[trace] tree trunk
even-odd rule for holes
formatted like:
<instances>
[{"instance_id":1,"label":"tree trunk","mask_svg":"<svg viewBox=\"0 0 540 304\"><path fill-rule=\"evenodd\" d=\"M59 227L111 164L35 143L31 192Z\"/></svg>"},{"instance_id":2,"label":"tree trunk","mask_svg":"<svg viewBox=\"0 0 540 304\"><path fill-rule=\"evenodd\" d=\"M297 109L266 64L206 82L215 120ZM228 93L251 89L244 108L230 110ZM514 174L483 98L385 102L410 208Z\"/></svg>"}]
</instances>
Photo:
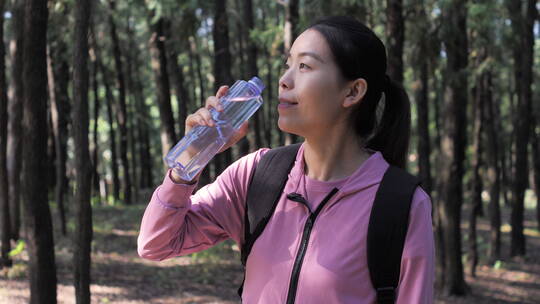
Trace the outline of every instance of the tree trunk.
<instances>
[{"instance_id":1,"label":"tree trunk","mask_svg":"<svg viewBox=\"0 0 540 304\"><path fill-rule=\"evenodd\" d=\"M185 131L185 122L188 112L189 95L185 87L185 81L182 67L178 65L178 53L176 49L178 43L174 44L175 40L171 32L171 22L167 20L165 31L166 43L168 70L172 80L177 102L178 112L178 128L180 137L184 135Z\"/></svg>"},{"instance_id":2,"label":"tree trunk","mask_svg":"<svg viewBox=\"0 0 540 304\"><path fill-rule=\"evenodd\" d=\"M0 220L2 224L1 228L1 239L2 245L0 251L0 268L4 265L11 265L12 263L8 255L11 249L10 244L10 240L11 234L10 230L11 226L10 221L11 220L9 198L7 164L7 140L8 118L7 105L8 101L7 94L6 74L4 36L3 25L4 27L4 14L5 2L4 0L0 0L0 86L0 211L1 215Z\"/></svg>"},{"instance_id":3,"label":"tree trunk","mask_svg":"<svg viewBox=\"0 0 540 304\"><path fill-rule=\"evenodd\" d=\"M537 220L538 230L540 230L540 138L540 134L536 131L538 124L540 120L539 110L536 110L536 114L533 118L531 134L532 136L532 143L531 141L533 155L532 156L533 160L534 172L534 190L536 194L537 201L536 206L536 216Z\"/></svg>"},{"instance_id":4,"label":"tree trunk","mask_svg":"<svg viewBox=\"0 0 540 304\"><path fill-rule=\"evenodd\" d=\"M214 77L215 75L214 91L216 92L221 85L232 85L233 81L231 73L231 58L229 48L229 34L225 0L214 0L214 16L213 31L212 31L214 43ZM217 155L214 159L214 163L216 167L215 174L217 175L232 162L231 148Z\"/></svg>"},{"instance_id":5,"label":"tree trunk","mask_svg":"<svg viewBox=\"0 0 540 304\"><path fill-rule=\"evenodd\" d=\"M93 179L92 183L95 193L100 193L100 177L98 172L99 162L98 158L99 152L98 127L99 114L100 110L100 104L101 104L99 95L98 74L98 66L95 47L95 32L91 29L90 37L91 41L91 53L94 55L91 57L92 65L92 87L94 103L93 114L94 119L92 129L93 137L92 135L93 143L90 153L91 154L92 166L92 173Z\"/></svg>"},{"instance_id":6,"label":"tree trunk","mask_svg":"<svg viewBox=\"0 0 540 304\"><path fill-rule=\"evenodd\" d=\"M73 127L73 131L75 151L75 165L76 185L74 201L76 202L76 225L75 248L73 257L74 273L74 282L77 304L90 304L90 278L92 230L92 211L90 199L91 193L92 172L89 151L89 141L88 137L89 129L88 96L89 77L88 64L88 37L92 8L91 0L78 0L75 5L75 36L73 66L73 93L74 103L73 120L77 122Z\"/></svg>"},{"instance_id":7,"label":"tree trunk","mask_svg":"<svg viewBox=\"0 0 540 304\"><path fill-rule=\"evenodd\" d=\"M476 277L476 269L478 262L477 233L476 221L478 216L482 214L482 194L483 186L482 177L480 171L483 166L483 149L484 145L482 139L484 131L484 123L485 119L483 110L489 87L487 87L487 76L485 71L478 78L476 85L474 97L475 104L474 126L474 135L473 150L474 152L472 164L473 170L473 190L471 202L471 208L469 216L469 268L471 277ZM479 51L484 53L479 56L479 61L477 65L479 67L487 58L486 49Z\"/></svg>"},{"instance_id":8,"label":"tree trunk","mask_svg":"<svg viewBox=\"0 0 540 304\"><path fill-rule=\"evenodd\" d=\"M134 75L135 104L136 110L139 115L136 116L137 120L137 132L140 137L139 149L138 154L140 155L141 163L141 171L140 188L150 188L153 184L153 175L152 171L153 165L152 157L150 147L150 133L151 125L148 112L149 112L148 108L145 102L144 94L139 68L138 57L136 54L132 57L135 63L134 68L135 68ZM134 46L131 50L135 50Z\"/></svg>"},{"instance_id":9,"label":"tree trunk","mask_svg":"<svg viewBox=\"0 0 540 304\"><path fill-rule=\"evenodd\" d=\"M111 12L110 13L108 19L112 41L114 59L117 79L117 83L119 95L118 101L119 107L118 111L116 111L118 123L118 127L120 132L120 158L123 171L123 187L124 201L127 205L132 203L131 192L131 177L128 158L128 142L127 119L127 111L125 85L125 81L122 58L121 50L114 20L112 14L115 10L115 0L110 0L109 3Z\"/></svg>"},{"instance_id":10,"label":"tree trunk","mask_svg":"<svg viewBox=\"0 0 540 304\"><path fill-rule=\"evenodd\" d=\"M417 36L416 41L418 49L414 57L414 63L418 72L418 79L415 86L415 97L417 105L417 109L418 151L418 159L419 175L422 181L423 189L429 194L432 188L430 157L431 151L430 144L429 121L429 63L428 45L424 34ZM429 28L427 17L424 8L423 0L417 3L418 7L417 18L418 27L416 33L426 33Z\"/></svg>"},{"instance_id":11,"label":"tree trunk","mask_svg":"<svg viewBox=\"0 0 540 304\"><path fill-rule=\"evenodd\" d=\"M243 26L243 35L245 35L244 40L247 41L247 68L248 78L259 75L259 71L257 65L258 52L256 43L250 36L250 32L255 29L255 25L253 13L253 4L252 0L244 0L244 16L245 26ZM252 150L263 147L264 143L263 129L265 124L265 117L262 109L255 113L254 122L255 147L249 148Z\"/></svg>"},{"instance_id":12,"label":"tree trunk","mask_svg":"<svg viewBox=\"0 0 540 304\"><path fill-rule=\"evenodd\" d=\"M64 195L66 191L67 181L65 173L66 169L67 143L67 118L63 115L69 115L69 110L65 110L66 104L64 98L57 95L60 90L57 86L56 81L56 76L53 70L53 57L50 47L48 47L47 56L48 87L53 134L56 159L55 166L56 177L55 188L55 198L58 208L60 219L62 234L67 236L66 219L66 214L64 206ZM57 65L63 65L61 62Z\"/></svg>"},{"instance_id":13,"label":"tree trunk","mask_svg":"<svg viewBox=\"0 0 540 304\"><path fill-rule=\"evenodd\" d=\"M177 142L174 119L170 98L170 87L169 78L167 70L167 60L165 44L164 43L163 18L160 18L156 23L152 25L152 35L150 39L150 50L152 58L152 69L154 73L156 85L158 106L159 106L161 130L162 156L165 156L168 152Z\"/></svg>"},{"instance_id":14,"label":"tree trunk","mask_svg":"<svg viewBox=\"0 0 540 304\"><path fill-rule=\"evenodd\" d=\"M113 193L114 199L119 202L120 198L120 180L119 180L116 144L116 133L114 121L114 117L113 113L112 106L115 102L114 97L110 88L110 82L108 76L108 72L102 64L98 62L98 65L102 73L102 76L105 89L106 103L107 116L109 123L109 137L111 153L111 165ZM99 60L99 54L96 59Z\"/></svg>"},{"instance_id":15,"label":"tree trunk","mask_svg":"<svg viewBox=\"0 0 540 304\"><path fill-rule=\"evenodd\" d=\"M403 12L403 0L387 0L386 16L387 16L388 57L387 71L390 78L403 85L403 49L405 30L405 25L402 10Z\"/></svg>"},{"instance_id":16,"label":"tree trunk","mask_svg":"<svg viewBox=\"0 0 540 304\"><path fill-rule=\"evenodd\" d=\"M188 50L189 52L190 62L194 61L196 66L195 70L197 71L197 77L199 85L199 106L202 107L205 105L205 91L204 80L202 74L202 68L201 59L199 53L196 46L200 44L197 43L197 34L193 34L193 35L190 39L190 46Z\"/></svg>"},{"instance_id":17,"label":"tree trunk","mask_svg":"<svg viewBox=\"0 0 540 304\"><path fill-rule=\"evenodd\" d=\"M36 0L27 0L25 5L24 48L24 66L23 77L25 96L23 126L24 132L23 145L29 149L23 149L24 169L24 186L23 199L25 210L26 240L29 256L30 304L47 303L56 303L56 286L57 282L54 251L54 243L51 216L47 198L47 185L43 182L47 177L47 157L45 153L47 146L47 68L46 59L47 21L48 13L46 1Z\"/></svg>"},{"instance_id":18,"label":"tree trunk","mask_svg":"<svg viewBox=\"0 0 540 304\"><path fill-rule=\"evenodd\" d=\"M10 206L11 226L10 230L12 240L18 240L20 235L21 219L21 193L20 189L22 166L22 126L24 95L23 78L23 56L24 26L24 2L18 0L12 7L13 40L11 41L10 50L12 61L10 94L9 113L7 164Z\"/></svg>"},{"instance_id":19,"label":"tree trunk","mask_svg":"<svg viewBox=\"0 0 540 304\"><path fill-rule=\"evenodd\" d=\"M284 37L284 48L285 54L289 53L293 43L299 33L297 29L299 21L299 0L289 0L284 3L285 9L285 14ZM284 144L289 145L294 143L298 141L298 136L290 133L285 133Z\"/></svg>"},{"instance_id":20,"label":"tree trunk","mask_svg":"<svg viewBox=\"0 0 540 304\"><path fill-rule=\"evenodd\" d=\"M523 232L524 212L524 199L525 191L528 185L528 155L527 151L530 131L532 103L531 104L532 94L533 60L534 44L533 27L536 15L536 0L527 0L526 16L522 16L522 1L507 1L507 4L514 33L514 37L519 40L515 42L514 55L514 63L517 70L515 83L518 87L518 104L517 111L519 119L516 122L516 156L513 188L513 198L511 220L511 256L523 256L526 252L526 247L525 236Z\"/></svg>"},{"instance_id":21,"label":"tree trunk","mask_svg":"<svg viewBox=\"0 0 540 304\"><path fill-rule=\"evenodd\" d=\"M487 160L488 164L487 171L487 176L490 186L489 219L490 217L490 244L488 254L490 264L500 259L501 235L500 229L501 223L501 215L499 199L500 197L500 179L499 152L498 143L499 137L497 136L496 123L497 120L494 108L496 105L494 104L491 92L493 88L492 81L491 71L487 71L487 94L485 104L485 119L487 131L487 138L488 146Z\"/></svg>"},{"instance_id":22,"label":"tree trunk","mask_svg":"<svg viewBox=\"0 0 540 304\"><path fill-rule=\"evenodd\" d=\"M460 226L461 210L463 198L463 187L462 182L464 174L464 164L466 140L466 113L463 109L467 109L467 59L468 55L467 46L466 16L467 18L466 0L452 0L443 10L443 23L444 37L447 53L447 68L446 72L448 86L445 91L444 106L444 130L442 136L441 164L442 164L441 176L442 190L439 198L443 206L441 221L445 254L445 267L444 294L463 295L467 292L463 272Z\"/></svg>"}]
</instances>

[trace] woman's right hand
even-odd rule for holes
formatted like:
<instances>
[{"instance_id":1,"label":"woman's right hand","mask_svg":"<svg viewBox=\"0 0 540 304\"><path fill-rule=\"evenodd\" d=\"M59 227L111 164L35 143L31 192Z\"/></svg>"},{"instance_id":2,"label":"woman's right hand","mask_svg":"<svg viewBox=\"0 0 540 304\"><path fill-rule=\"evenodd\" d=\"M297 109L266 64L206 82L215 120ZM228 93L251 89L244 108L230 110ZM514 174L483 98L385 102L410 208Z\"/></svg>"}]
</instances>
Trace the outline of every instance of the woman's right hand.
<instances>
[{"instance_id":1,"label":"woman's right hand","mask_svg":"<svg viewBox=\"0 0 540 304\"><path fill-rule=\"evenodd\" d=\"M205 107L199 109L194 113L187 116L185 124L185 135L194 127L198 125L214 127L216 125L214 121L210 112L210 109L213 108L219 112L223 111L223 106L219 103L219 99L227 94L228 86L221 86L218 90L215 96L211 96L206 99ZM246 121L235 133L219 152L220 153L232 146L247 134L248 130L248 124Z\"/></svg>"},{"instance_id":2,"label":"woman's right hand","mask_svg":"<svg viewBox=\"0 0 540 304\"><path fill-rule=\"evenodd\" d=\"M209 110L213 108L219 112L223 111L223 106L219 103L219 99L227 94L228 86L221 86L218 90L215 96L211 96L206 99L205 107L199 109L194 113L187 116L185 123L185 135L194 127L199 125L213 127L216 125ZM247 134L248 130L248 122L246 121L235 133L219 152L220 153L232 146ZM171 178L172 178L174 182L181 183L188 183L184 181L172 170ZM198 176L194 179L197 180Z\"/></svg>"}]
</instances>

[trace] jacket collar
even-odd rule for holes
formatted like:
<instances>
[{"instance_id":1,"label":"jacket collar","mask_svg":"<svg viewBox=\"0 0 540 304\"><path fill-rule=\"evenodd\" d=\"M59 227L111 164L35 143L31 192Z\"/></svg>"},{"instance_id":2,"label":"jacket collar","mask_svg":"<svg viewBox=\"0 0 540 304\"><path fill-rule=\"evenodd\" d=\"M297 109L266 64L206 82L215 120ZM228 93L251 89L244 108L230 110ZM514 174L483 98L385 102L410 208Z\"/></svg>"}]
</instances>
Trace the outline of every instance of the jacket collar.
<instances>
[{"instance_id":1,"label":"jacket collar","mask_svg":"<svg viewBox=\"0 0 540 304\"><path fill-rule=\"evenodd\" d=\"M370 150L371 156L359 166L347 180L344 185L335 196L336 199L349 195L380 183L385 172L389 166L388 162L385 160L380 151ZM285 188L286 193L295 192L299 192L300 182L301 177L305 174L304 169L304 148L305 144L302 144L298 151L294 165L289 174L289 179Z\"/></svg>"}]
</instances>

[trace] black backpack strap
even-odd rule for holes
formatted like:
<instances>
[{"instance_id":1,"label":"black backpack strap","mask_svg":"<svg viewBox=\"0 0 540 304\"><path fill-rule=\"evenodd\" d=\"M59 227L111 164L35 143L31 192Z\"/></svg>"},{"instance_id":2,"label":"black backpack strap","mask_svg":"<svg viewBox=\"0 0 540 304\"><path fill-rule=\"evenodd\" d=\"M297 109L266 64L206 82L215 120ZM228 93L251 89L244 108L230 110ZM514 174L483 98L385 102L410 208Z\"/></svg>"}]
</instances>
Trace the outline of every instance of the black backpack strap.
<instances>
[{"instance_id":1,"label":"black backpack strap","mask_svg":"<svg viewBox=\"0 0 540 304\"><path fill-rule=\"evenodd\" d=\"M420 183L419 179L404 170L394 166L390 166L385 173L376 195L371 212L367 237L367 252L368 266L372 283L377 293L377 304L395 303L396 297L395 291L399 283L401 259L408 227L410 207L414 192Z\"/></svg>"},{"instance_id":2,"label":"black backpack strap","mask_svg":"<svg viewBox=\"0 0 540 304\"><path fill-rule=\"evenodd\" d=\"M246 211L244 229L244 242L241 249L241 261L243 266L245 266L253 245L256 240L261 234L274 212L288 178L288 174L294 165L297 153L301 144L294 144L273 149L263 155L251 176L251 180L248 189L246 200ZM243 281L238 292L241 297L244 282Z\"/></svg>"}]
</instances>

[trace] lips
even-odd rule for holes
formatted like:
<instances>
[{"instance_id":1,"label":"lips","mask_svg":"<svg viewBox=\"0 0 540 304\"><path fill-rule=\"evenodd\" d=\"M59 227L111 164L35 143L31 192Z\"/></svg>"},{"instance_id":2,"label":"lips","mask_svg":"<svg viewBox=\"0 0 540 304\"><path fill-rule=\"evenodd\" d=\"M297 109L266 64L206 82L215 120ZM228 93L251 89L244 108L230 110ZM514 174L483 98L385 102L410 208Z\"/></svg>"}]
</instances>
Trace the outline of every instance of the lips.
<instances>
[{"instance_id":1,"label":"lips","mask_svg":"<svg viewBox=\"0 0 540 304\"><path fill-rule=\"evenodd\" d=\"M291 107L297 105L298 103L294 101L287 99L279 97L279 103L278 107Z\"/></svg>"}]
</instances>

